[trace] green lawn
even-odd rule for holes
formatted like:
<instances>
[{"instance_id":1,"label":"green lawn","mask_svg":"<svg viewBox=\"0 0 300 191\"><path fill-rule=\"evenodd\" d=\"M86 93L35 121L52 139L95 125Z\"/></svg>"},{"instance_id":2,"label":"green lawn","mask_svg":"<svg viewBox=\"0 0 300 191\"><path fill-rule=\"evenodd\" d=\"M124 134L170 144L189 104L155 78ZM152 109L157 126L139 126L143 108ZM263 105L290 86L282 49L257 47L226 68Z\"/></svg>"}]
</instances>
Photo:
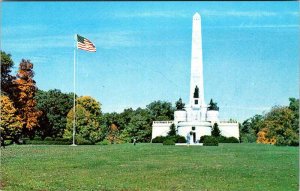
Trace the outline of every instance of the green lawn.
<instances>
[{"instance_id":1,"label":"green lawn","mask_svg":"<svg viewBox=\"0 0 300 191\"><path fill-rule=\"evenodd\" d=\"M280 147L268 145L250 144L222 144L217 147L173 146L165 146L158 144L138 144L134 147L131 143L122 145L92 146L35 146L31 145L11 146L1 149L1 190L23 191L30 190L37 190L41 191L52 190L124 190L223 190L278 190L287 191L298 190L299 168L298 147Z\"/></svg>"}]
</instances>

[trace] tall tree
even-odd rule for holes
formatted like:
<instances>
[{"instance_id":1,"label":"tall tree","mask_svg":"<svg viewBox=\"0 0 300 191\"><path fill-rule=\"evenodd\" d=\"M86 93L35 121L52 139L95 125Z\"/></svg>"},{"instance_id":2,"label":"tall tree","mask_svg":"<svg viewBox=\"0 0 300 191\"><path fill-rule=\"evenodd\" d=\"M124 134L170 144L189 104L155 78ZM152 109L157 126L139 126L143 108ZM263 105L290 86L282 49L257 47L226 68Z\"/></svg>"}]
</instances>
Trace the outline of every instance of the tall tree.
<instances>
[{"instance_id":1,"label":"tall tree","mask_svg":"<svg viewBox=\"0 0 300 191\"><path fill-rule=\"evenodd\" d=\"M17 115L17 112L15 108L14 107L13 103L8 96L0 96L0 108L1 112L0 119L0 133L2 138L4 139L9 138L15 141L16 142L18 141L20 136L21 136L22 130L22 124L20 119Z\"/></svg>"},{"instance_id":2,"label":"tall tree","mask_svg":"<svg viewBox=\"0 0 300 191\"><path fill-rule=\"evenodd\" d=\"M266 135L269 138L275 137L277 146L278 145L297 145L299 144L299 140L298 133L293 128L293 120L294 118L293 113L288 107L276 106L271 109L271 111L266 114L264 120L262 124L262 129L265 129Z\"/></svg>"},{"instance_id":3,"label":"tall tree","mask_svg":"<svg viewBox=\"0 0 300 191\"><path fill-rule=\"evenodd\" d=\"M97 142L98 141L103 137L103 133L102 128L100 125L101 119L100 113L101 113L100 107L100 103L98 102L93 98L89 96L84 96L76 99L76 134L80 137L93 143ZM66 128L64 133L64 137L69 138L73 137L72 136L73 129L74 115L74 109L72 108L67 115L67 123Z\"/></svg>"},{"instance_id":4,"label":"tall tree","mask_svg":"<svg viewBox=\"0 0 300 191\"><path fill-rule=\"evenodd\" d=\"M135 112L135 113L132 117L129 123L125 128L123 132L124 134L128 135L131 139L136 138L137 141L142 142L150 142L151 138L151 133L152 129L151 124L152 126L152 121L151 117L152 117L149 111L150 110L138 108Z\"/></svg>"},{"instance_id":5,"label":"tall tree","mask_svg":"<svg viewBox=\"0 0 300 191\"><path fill-rule=\"evenodd\" d=\"M60 90L54 89L55 90L43 91L41 90L37 91L37 93L35 97L37 102L37 108L44 113L42 115L39 119L39 123L41 127L38 131L37 133L43 138L48 137L46 136L53 137L62 137L65 129L67 121L66 118L69 111L73 106L73 95L72 93L66 94L61 92Z\"/></svg>"},{"instance_id":6,"label":"tall tree","mask_svg":"<svg viewBox=\"0 0 300 191\"><path fill-rule=\"evenodd\" d=\"M76 103L80 105L86 109L90 114L95 116L95 117L100 115L101 113L101 103L97 101L93 98L90 96L81 96L76 99Z\"/></svg>"},{"instance_id":7,"label":"tall tree","mask_svg":"<svg viewBox=\"0 0 300 191\"><path fill-rule=\"evenodd\" d=\"M111 144L119 143L118 142L118 140L119 130L117 126L118 125L115 125L114 123L110 125L110 127L109 132L107 138Z\"/></svg>"},{"instance_id":8,"label":"tall tree","mask_svg":"<svg viewBox=\"0 0 300 191\"><path fill-rule=\"evenodd\" d=\"M17 79L13 81L13 91L12 95L13 101L17 110L17 115L21 120L23 128L23 133L33 138L35 128L39 127L38 120L42 113L36 107L36 100L34 99L37 89L35 81L33 79L34 75L33 68L33 64L28 60L22 59L21 64L20 62L19 69L17 75Z\"/></svg>"},{"instance_id":9,"label":"tall tree","mask_svg":"<svg viewBox=\"0 0 300 191\"><path fill-rule=\"evenodd\" d=\"M151 115L153 120L173 120L174 118L174 108L173 108L171 103L169 102L159 101L155 101L146 106L149 111Z\"/></svg>"},{"instance_id":10,"label":"tall tree","mask_svg":"<svg viewBox=\"0 0 300 191\"><path fill-rule=\"evenodd\" d=\"M1 51L1 92L7 95L10 95L10 88L12 85L12 81L16 78L10 74L12 69L14 65L14 63L11 58L11 55L6 53L3 51Z\"/></svg>"},{"instance_id":11,"label":"tall tree","mask_svg":"<svg viewBox=\"0 0 300 191\"><path fill-rule=\"evenodd\" d=\"M293 113L293 118L292 127L294 131L298 134L299 134L299 99L293 98L289 98L290 103L289 104L289 108Z\"/></svg>"}]
</instances>

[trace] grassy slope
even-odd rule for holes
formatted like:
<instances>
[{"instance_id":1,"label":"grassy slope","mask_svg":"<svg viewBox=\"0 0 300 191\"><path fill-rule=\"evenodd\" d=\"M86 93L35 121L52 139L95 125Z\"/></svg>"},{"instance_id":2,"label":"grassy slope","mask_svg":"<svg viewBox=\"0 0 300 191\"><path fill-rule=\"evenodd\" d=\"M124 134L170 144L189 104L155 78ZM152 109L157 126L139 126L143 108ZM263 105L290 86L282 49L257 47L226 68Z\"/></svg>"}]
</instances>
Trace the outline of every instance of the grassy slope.
<instances>
[{"instance_id":1,"label":"grassy slope","mask_svg":"<svg viewBox=\"0 0 300 191\"><path fill-rule=\"evenodd\" d=\"M75 147L67 146L11 146L1 150L1 171L4 190L121 190L244 190L298 190L299 169L298 148L294 147L279 147L268 145L246 144L222 144L218 147L191 147L165 146L158 144L138 144L134 146L129 144L122 145L94 146L79 146Z\"/></svg>"}]
</instances>

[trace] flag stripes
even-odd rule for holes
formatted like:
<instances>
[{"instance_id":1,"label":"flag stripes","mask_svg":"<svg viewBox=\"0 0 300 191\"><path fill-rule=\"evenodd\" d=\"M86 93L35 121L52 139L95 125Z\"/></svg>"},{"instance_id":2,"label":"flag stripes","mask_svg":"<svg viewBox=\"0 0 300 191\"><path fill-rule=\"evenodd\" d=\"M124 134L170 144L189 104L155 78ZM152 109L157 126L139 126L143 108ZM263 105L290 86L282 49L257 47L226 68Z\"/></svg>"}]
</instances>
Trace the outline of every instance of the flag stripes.
<instances>
[{"instance_id":1,"label":"flag stripes","mask_svg":"<svg viewBox=\"0 0 300 191\"><path fill-rule=\"evenodd\" d=\"M80 49L87 51L94 52L96 52L96 48L94 44L89 40L88 39L83 37L79 35L77 35L77 48Z\"/></svg>"}]
</instances>

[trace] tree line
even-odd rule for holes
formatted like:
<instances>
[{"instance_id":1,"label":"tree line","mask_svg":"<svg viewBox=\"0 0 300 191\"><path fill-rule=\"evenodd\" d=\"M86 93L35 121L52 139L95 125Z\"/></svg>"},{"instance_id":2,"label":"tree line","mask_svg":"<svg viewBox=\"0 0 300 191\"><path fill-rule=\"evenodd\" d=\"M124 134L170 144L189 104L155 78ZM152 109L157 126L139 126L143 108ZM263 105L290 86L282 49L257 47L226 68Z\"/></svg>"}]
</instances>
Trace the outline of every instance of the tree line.
<instances>
[{"instance_id":1,"label":"tree line","mask_svg":"<svg viewBox=\"0 0 300 191\"><path fill-rule=\"evenodd\" d=\"M268 144L284 145L297 146L299 145L299 99L293 98L289 98L289 106L275 106L268 112L262 115L257 114L250 118L245 120L240 126L240 134L242 142L254 142Z\"/></svg>"},{"instance_id":2,"label":"tree line","mask_svg":"<svg viewBox=\"0 0 300 191\"><path fill-rule=\"evenodd\" d=\"M57 89L45 91L38 89L34 80L33 63L29 60L22 59L19 65L17 73L14 77L11 73L14 63L11 58L11 55L1 51L1 108L0 131L2 139L10 139L17 143L23 138L31 138L38 137L43 140L48 137L55 138L72 139L74 116L76 116L76 142L91 144L105 141L109 143L120 143L131 142L134 138L139 142L151 142L152 121L169 120L174 120L174 110L183 110L185 105L180 98L175 104L174 108L171 102L159 101L155 101L147 105L146 108L139 108L135 109L129 108L120 113L102 113L101 108L101 103L89 96L76 96L76 114L74 115L73 100L73 93L64 93ZM254 142L267 144L286 145L299 145L299 99L291 98L288 106L275 106L268 113L261 115L256 115L240 123L240 142ZM209 105L209 109L219 110L217 104L211 100Z\"/></svg>"},{"instance_id":3,"label":"tree line","mask_svg":"<svg viewBox=\"0 0 300 191\"><path fill-rule=\"evenodd\" d=\"M17 143L24 138L31 138L38 137L42 139L49 138L62 138L71 139L73 131L74 112L73 103L73 93L64 93L57 89L45 91L38 89L34 80L33 63L29 60L22 59L19 65L17 73L15 76L11 74L14 63L11 58L11 55L1 51L1 112L0 131L2 139L10 139ZM76 96L76 142L86 142L92 144L105 140L111 143L116 143L131 142L133 138L140 142L150 142L152 127L153 120L173 120L174 108L171 103L162 101L155 101L147 105L146 108L126 109L120 113L101 113L101 103L89 96Z\"/></svg>"}]
</instances>

